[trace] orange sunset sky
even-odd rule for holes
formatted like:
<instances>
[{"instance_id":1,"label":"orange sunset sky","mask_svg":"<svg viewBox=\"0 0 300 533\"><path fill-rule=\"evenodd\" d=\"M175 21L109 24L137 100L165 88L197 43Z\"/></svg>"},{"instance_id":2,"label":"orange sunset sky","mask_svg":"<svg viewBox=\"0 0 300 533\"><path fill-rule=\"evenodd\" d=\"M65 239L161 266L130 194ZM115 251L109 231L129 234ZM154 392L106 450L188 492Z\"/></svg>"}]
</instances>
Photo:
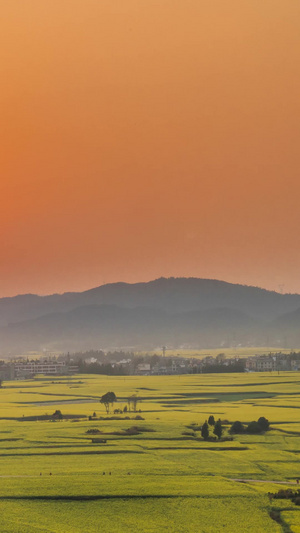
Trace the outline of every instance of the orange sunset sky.
<instances>
[{"instance_id":1,"label":"orange sunset sky","mask_svg":"<svg viewBox=\"0 0 300 533\"><path fill-rule=\"evenodd\" d=\"M1 241L0 296L29 292L47 293L79 290L114 281L144 281L163 276L196 276L256 285L287 292L300 291L299 203L300 179L300 0L0 0L1 108L0 133L1 183L0 235Z\"/></svg>"}]
</instances>

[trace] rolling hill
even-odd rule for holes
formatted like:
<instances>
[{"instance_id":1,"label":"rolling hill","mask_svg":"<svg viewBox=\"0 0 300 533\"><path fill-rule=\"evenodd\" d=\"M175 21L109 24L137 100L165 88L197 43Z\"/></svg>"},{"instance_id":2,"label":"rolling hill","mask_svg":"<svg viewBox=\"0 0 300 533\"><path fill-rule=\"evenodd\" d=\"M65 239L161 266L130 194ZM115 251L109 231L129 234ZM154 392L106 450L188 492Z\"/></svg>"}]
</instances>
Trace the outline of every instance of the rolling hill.
<instances>
[{"instance_id":1,"label":"rolling hill","mask_svg":"<svg viewBox=\"0 0 300 533\"><path fill-rule=\"evenodd\" d=\"M214 347L234 344L269 344L275 342L279 345L287 342L287 337L296 341L300 327L300 294L282 294L255 287L227 283L222 281L191 278L161 278L150 282L133 284L121 283L108 284L80 293L69 293L46 296L26 295L0 299L0 347L1 353L35 350L40 348L63 350L98 348L118 348L149 349L162 344L173 346L188 345L198 347Z\"/></svg>"}]
</instances>

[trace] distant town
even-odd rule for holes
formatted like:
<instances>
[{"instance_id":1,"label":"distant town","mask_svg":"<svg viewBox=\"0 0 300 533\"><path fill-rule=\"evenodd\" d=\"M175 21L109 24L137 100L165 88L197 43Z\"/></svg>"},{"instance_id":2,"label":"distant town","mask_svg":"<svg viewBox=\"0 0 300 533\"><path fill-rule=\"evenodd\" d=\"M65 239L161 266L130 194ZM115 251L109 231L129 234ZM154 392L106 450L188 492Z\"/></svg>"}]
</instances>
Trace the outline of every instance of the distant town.
<instances>
[{"instance_id":1,"label":"distant town","mask_svg":"<svg viewBox=\"0 0 300 533\"><path fill-rule=\"evenodd\" d=\"M165 355L164 347L161 354L148 354L138 355L132 352L118 351L111 352L95 351L62 354L58 355L28 356L18 357L8 361L0 361L0 381L31 378L37 375L58 376L65 376L79 374L126 375L170 375L212 373L252 372L265 372L300 371L300 352L281 353L283 352L260 354L247 357L236 356L232 357L226 357L225 353L220 352L217 356L208 355L201 358L193 357L183 357L171 354Z\"/></svg>"}]
</instances>

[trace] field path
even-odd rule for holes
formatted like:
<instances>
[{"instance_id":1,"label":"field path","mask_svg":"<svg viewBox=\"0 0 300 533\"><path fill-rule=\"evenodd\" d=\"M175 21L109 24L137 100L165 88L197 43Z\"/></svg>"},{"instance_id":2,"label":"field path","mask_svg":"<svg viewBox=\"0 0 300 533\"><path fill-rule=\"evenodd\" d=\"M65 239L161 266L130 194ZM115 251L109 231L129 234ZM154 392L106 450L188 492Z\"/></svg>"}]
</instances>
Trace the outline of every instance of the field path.
<instances>
[{"instance_id":1,"label":"field path","mask_svg":"<svg viewBox=\"0 0 300 533\"><path fill-rule=\"evenodd\" d=\"M7 474L9 475L0 475L0 478L28 478L39 477L41 476L37 474L35 475L25 475L27 474L21 475L11 475ZM46 473L45 476L47 475Z\"/></svg>"},{"instance_id":2,"label":"field path","mask_svg":"<svg viewBox=\"0 0 300 533\"><path fill-rule=\"evenodd\" d=\"M271 480L267 480L249 479L229 478L227 478L233 481L244 483L270 483L274 484L293 485L297 485L297 482L295 481L285 481Z\"/></svg>"}]
</instances>

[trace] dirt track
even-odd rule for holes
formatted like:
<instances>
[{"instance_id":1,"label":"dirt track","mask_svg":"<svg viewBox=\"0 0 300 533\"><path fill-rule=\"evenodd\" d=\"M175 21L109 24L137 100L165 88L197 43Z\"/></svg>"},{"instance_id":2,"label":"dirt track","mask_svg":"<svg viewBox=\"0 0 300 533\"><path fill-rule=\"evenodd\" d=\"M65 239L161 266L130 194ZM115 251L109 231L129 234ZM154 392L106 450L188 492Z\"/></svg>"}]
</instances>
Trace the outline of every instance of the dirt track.
<instances>
[{"instance_id":1,"label":"dirt track","mask_svg":"<svg viewBox=\"0 0 300 533\"><path fill-rule=\"evenodd\" d=\"M268 480L248 479L231 478L227 478L233 481L244 483L270 483L274 484L293 485L297 485L296 481L286 481ZM300 489L300 484L299 487Z\"/></svg>"}]
</instances>

